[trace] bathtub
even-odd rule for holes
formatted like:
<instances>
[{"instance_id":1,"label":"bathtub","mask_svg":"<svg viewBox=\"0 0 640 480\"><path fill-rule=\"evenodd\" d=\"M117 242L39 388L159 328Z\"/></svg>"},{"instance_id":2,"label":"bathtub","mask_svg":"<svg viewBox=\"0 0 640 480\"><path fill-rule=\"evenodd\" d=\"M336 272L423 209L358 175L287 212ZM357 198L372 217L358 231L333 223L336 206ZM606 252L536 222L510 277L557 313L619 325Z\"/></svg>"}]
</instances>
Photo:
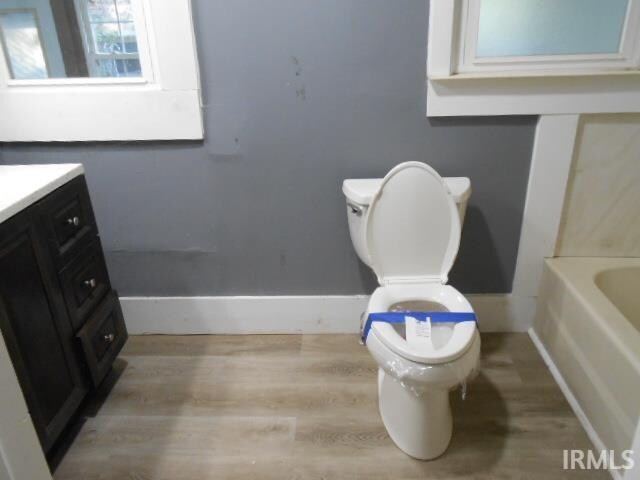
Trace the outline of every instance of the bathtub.
<instances>
[{"instance_id":1,"label":"bathtub","mask_svg":"<svg viewBox=\"0 0 640 480\"><path fill-rule=\"evenodd\" d=\"M591 435L596 447L616 451L616 455L631 447L640 414L640 258L572 258L546 259L541 282L537 310L531 335L543 355L549 359L568 389L568 397Z\"/></svg>"}]
</instances>

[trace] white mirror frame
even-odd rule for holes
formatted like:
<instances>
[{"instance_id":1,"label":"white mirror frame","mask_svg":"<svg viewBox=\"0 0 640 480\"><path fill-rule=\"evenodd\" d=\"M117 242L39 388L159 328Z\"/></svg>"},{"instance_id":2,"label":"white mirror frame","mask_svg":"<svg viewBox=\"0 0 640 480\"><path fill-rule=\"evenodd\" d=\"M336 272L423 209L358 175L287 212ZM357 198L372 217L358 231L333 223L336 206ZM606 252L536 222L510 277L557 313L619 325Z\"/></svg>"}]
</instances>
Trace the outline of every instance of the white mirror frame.
<instances>
[{"instance_id":1,"label":"white mirror frame","mask_svg":"<svg viewBox=\"0 0 640 480\"><path fill-rule=\"evenodd\" d=\"M198 65L190 0L134 0L137 33L143 74L141 78L68 78L40 80L11 80L4 53L0 50L0 142L36 141L99 141L203 139L203 130Z\"/></svg>"},{"instance_id":2,"label":"white mirror frame","mask_svg":"<svg viewBox=\"0 0 640 480\"><path fill-rule=\"evenodd\" d=\"M460 45L467 33L461 24L465 10L465 2L479 0L432 0L430 4L427 64L427 116L508 115L520 115L640 112L640 73L639 69L621 68L613 70L592 64L592 68L579 68L562 62L540 68L516 68L497 65L471 72L458 72L462 49ZM640 60L638 23L627 22L628 35L635 34L634 52L628 58L632 63ZM632 0L630 12L638 16L638 0Z\"/></svg>"}]
</instances>

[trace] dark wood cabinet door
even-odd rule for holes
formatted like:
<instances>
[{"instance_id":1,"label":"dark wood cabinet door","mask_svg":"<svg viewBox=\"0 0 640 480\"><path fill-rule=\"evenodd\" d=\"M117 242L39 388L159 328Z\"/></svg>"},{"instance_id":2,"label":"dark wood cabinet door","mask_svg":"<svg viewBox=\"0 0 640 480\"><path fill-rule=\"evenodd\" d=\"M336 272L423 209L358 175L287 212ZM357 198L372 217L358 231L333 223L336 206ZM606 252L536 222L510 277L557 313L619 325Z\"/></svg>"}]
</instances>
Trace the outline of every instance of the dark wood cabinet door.
<instances>
[{"instance_id":1,"label":"dark wood cabinet door","mask_svg":"<svg viewBox=\"0 0 640 480\"><path fill-rule=\"evenodd\" d=\"M73 335L62 297L57 291L56 279L47 248L38 237L29 213L25 211L0 224L0 325L33 421L44 451L48 451L79 406L87 391L73 349Z\"/></svg>"}]
</instances>

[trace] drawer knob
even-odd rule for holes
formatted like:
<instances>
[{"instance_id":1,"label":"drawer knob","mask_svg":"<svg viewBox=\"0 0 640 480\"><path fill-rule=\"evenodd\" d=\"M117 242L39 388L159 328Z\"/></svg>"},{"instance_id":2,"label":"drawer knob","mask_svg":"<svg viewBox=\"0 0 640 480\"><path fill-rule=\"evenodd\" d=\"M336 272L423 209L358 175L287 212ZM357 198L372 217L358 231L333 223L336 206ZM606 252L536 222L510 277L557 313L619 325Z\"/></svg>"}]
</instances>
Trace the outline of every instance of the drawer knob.
<instances>
[{"instance_id":1,"label":"drawer knob","mask_svg":"<svg viewBox=\"0 0 640 480\"><path fill-rule=\"evenodd\" d=\"M80 222L80 220L78 216L74 216L67 219L67 224L75 226L79 226Z\"/></svg>"},{"instance_id":2,"label":"drawer knob","mask_svg":"<svg viewBox=\"0 0 640 480\"><path fill-rule=\"evenodd\" d=\"M115 337L116 336L112 333L105 335L103 338L106 343L110 343L114 341Z\"/></svg>"},{"instance_id":3,"label":"drawer knob","mask_svg":"<svg viewBox=\"0 0 640 480\"><path fill-rule=\"evenodd\" d=\"M90 278L92 279L85 280L84 283L85 286L92 289L96 287L97 283L95 279L96 278Z\"/></svg>"}]
</instances>

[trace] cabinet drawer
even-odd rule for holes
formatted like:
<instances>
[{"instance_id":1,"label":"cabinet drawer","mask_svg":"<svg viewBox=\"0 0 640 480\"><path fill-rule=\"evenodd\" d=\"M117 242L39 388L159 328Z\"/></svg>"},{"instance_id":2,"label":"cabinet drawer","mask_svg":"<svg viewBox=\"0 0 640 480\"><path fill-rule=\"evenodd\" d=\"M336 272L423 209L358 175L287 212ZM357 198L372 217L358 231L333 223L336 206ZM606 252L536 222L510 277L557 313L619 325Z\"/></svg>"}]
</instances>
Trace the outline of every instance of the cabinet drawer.
<instances>
[{"instance_id":1,"label":"cabinet drawer","mask_svg":"<svg viewBox=\"0 0 640 480\"><path fill-rule=\"evenodd\" d=\"M119 301L116 294L113 290L107 296L87 322L76 335L80 341L88 369L94 386L98 386L110 369L114 360L124 345L128 337Z\"/></svg>"},{"instance_id":2,"label":"cabinet drawer","mask_svg":"<svg viewBox=\"0 0 640 480\"><path fill-rule=\"evenodd\" d=\"M37 211L40 224L54 260L59 267L71 259L97 235L97 229L84 176L80 176L72 180L46 197L37 204Z\"/></svg>"},{"instance_id":3,"label":"cabinet drawer","mask_svg":"<svg viewBox=\"0 0 640 480\"><path fill-rule=\"evenodd\" d=\"M60 272L59 276L69 315L74 331L81 327L87 317L111 288L106 266L99 240L95 239L93 243Z\"/></svg>"}]
</instances>

